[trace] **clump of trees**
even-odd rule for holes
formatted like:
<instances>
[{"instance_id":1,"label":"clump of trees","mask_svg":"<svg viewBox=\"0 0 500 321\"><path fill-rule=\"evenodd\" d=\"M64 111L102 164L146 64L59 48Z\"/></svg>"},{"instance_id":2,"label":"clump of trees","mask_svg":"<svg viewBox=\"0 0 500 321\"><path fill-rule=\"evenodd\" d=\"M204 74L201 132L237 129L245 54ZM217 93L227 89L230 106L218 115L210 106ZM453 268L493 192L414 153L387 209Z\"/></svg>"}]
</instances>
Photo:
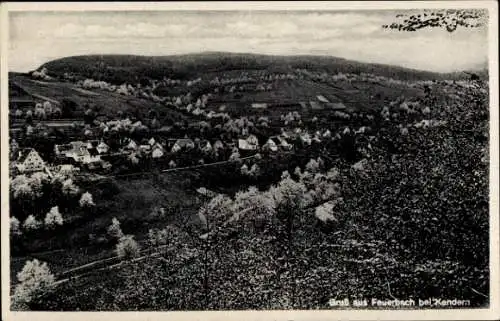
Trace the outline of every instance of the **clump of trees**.
<instances>
[{"instance_id":1,"label":"clump of trees","mask_svg":"<svg viewBox=\"0 0 500 321\"><path fill-rule=\"evenodd\" d=\"M48 267L47 263L38 261L36 258L31 261L27 261L21 271L16 275L19 282L15 288L12 298L12 309L17 310L25 310L29 309L29 304L45 295L53 290L55 285L55 278Z\"/></svg>"}]
</instances>

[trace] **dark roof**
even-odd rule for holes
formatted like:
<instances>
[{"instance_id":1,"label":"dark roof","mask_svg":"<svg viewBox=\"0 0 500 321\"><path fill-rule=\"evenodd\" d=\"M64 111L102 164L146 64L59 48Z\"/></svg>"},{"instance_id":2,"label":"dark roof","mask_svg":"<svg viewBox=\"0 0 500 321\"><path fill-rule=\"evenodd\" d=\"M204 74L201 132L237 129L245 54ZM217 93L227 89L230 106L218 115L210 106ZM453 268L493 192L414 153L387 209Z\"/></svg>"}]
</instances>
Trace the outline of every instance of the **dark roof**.
<instances>
[{"instance_id":1,"label":"dark roof","mask_svg":"<svg viewBox=\"0 0 500 321\"><path fill-rule=\"evenodd\" d=\"M97 140L92 140L88 142L90 143L92 147L97 147L99 145L99 141Z\"/></svg>"},{"instance_id":2,"label":"dark roof","mask_svg":"<svg viewBox=\"0 0 500 321\"><path fill-rule=\"evenodd\" d=\"M183 147L194 144L193 140L189 139L185 139L185 138L183 139L179 139L176 141L176 145L177 144L181 147Z\"/></svg>"},{"instance_id":3,"label":"dark roof","mask_svg":"<svg viewBox=\"0 0 500 321\"><path fill-rule=\"evenodd\" d=\"M27 157L30 153L30 152L34 150L33 148L23 148L18 150L18 157L16 161L21 163L25 161Z\"/></svg>"},{"instance_id":4,"label":"dark roof","mask_svg":"<svg viewBox=\"0 0 500 321\"><path fill-rule=\"evenodd\" d=\"M90 155L94 156L99 154L99 153L96 148L91 148L89 149L88 150Z\"/></svg>"}]
</instances>

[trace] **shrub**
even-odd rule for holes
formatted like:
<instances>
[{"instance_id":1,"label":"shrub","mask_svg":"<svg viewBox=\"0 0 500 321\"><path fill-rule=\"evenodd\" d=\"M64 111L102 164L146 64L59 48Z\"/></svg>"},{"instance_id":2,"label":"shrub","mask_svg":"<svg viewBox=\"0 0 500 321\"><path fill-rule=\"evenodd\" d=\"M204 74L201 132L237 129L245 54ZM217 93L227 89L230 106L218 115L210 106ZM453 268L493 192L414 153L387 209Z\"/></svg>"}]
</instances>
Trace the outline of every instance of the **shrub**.
<instances>
[{"instance_id":1,"label":"shrub","mask_svg":"<svg viewBox=\"0 0 500 321\"><path fill-rule=\"evenodd\" d=\"M138 244L134 239L134 235L125 235L120 238L118 243L116 247L116 252L119 257L126 259L130 259L136 257L140 254L140 248Z\"/></svg>"}]
</instances>

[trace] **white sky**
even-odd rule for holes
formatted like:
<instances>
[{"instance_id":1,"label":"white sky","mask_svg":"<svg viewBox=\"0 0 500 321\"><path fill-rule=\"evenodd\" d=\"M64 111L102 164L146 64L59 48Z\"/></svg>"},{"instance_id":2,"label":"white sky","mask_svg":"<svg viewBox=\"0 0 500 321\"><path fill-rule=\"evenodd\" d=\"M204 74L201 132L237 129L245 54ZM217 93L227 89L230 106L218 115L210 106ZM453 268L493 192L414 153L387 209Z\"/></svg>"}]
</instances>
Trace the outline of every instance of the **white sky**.
<instances>
[{"instance_id":1,"label":"white sky","mask_svg":"<svg viewBox=\"0 0 500 321\"><path fill-rule=\"evenodd\" d=\"M213 11L183 12L159 11L152 12L9 12L10 23L9 28L10 37L8 62L10 71L30 71L50 60L67 56L89 54L123 54L164 55L210 51L219 51L290 55L297 54L329 55L367 62L384 63L425 70L444 72L474 68L486 64L488 48L487 33L485 29L459 29L451 34L443 29L428 29L410 33L382 29L380 25L392 22L398 11L331 11L305 12L235 11L227 12Z\"/></svg>"}]
</instances>

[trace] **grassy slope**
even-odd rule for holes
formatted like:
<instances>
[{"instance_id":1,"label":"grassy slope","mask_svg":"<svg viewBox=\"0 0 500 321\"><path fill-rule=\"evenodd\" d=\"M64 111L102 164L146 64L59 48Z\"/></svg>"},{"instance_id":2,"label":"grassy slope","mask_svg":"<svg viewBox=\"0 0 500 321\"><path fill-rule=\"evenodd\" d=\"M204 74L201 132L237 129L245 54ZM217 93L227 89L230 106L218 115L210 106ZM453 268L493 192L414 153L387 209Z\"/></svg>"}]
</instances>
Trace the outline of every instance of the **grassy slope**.
<instances>
[{"instance_id":1,"label":"grassy slope","mask_svg":"<svg viewBox=\"0 0 500 321\"><path fill-rule=\"evenodd\" d=\"M31 79L27 76L19 75L11 75L10 80L31 94L46 97L60 102L64 99L68 99L74 101L80 108L75 112L84 114L83 106L87 104L101 107L101 112L111 117L116 117L117 111L129 112L133 113L136 110L142 110L145 114L150 110L162 111L167 116L172 119L179 120L183 120L186 116L172 109L168 109L152 101L135 97L124 96L106 91L100 90L84 90L66 82L60 82L56 81L44 82L36 81Z\"/></svg>"}]
</instances>

